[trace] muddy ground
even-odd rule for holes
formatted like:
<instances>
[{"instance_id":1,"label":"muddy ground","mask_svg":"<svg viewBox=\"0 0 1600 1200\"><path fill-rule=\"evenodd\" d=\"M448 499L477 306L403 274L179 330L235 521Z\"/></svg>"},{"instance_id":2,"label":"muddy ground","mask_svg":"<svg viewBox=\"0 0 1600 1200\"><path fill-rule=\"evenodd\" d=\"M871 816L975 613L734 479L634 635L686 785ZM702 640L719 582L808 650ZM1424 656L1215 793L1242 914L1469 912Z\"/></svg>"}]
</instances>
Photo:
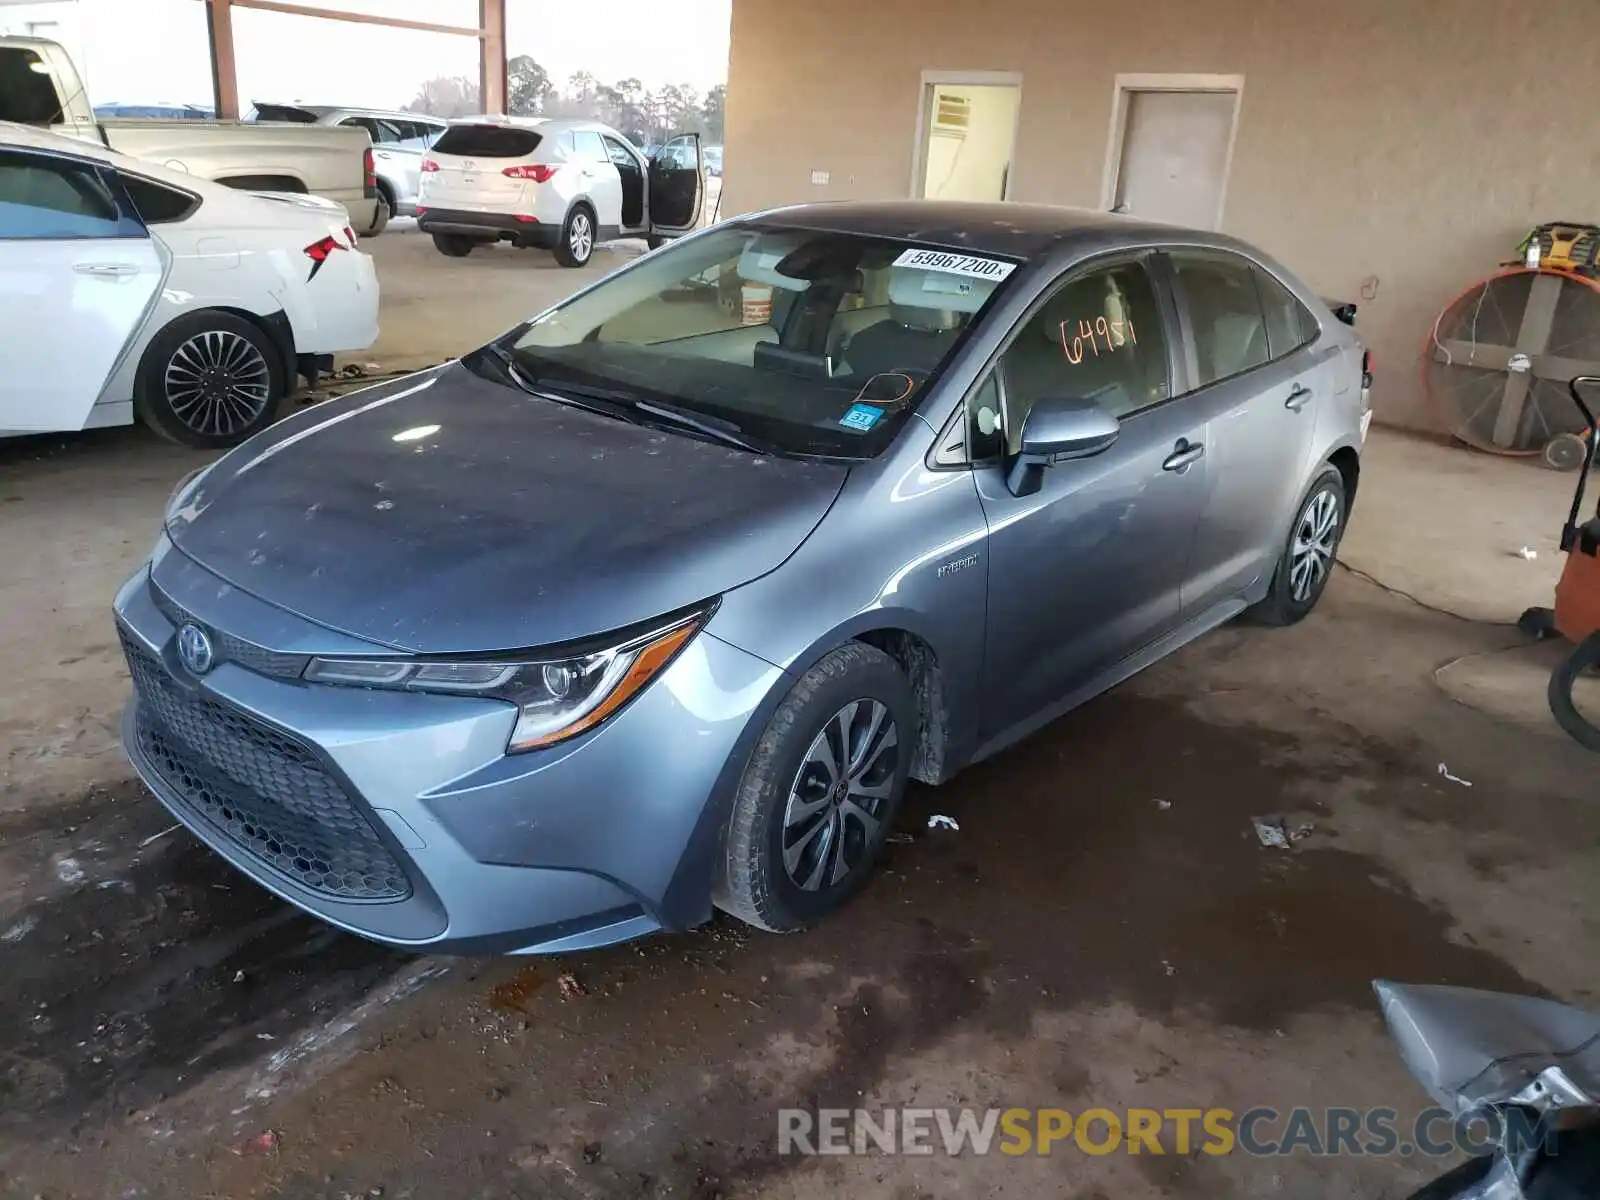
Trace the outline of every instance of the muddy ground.
<instances>
[{"instance_id":1,"label":"muddy ground","mask_svg":"<svg viewBox=\"0 0 1600 1200\"><path fill-rule=\"evenodd\" d=\"M558 960L426 960L382 950L300 917L212 858L113 766L89 790L51 793L49 764L12 775L0 836L0 1196L64 1197L783 1198L1402 1196L1440 1166L1408 1158L1089 1155L1069 1146L1047 1157L801 1158L777 1153L778 1109L899 1105L1112 1107L1390 1106L1409 1114L1427 1103L1390 1051L1369 988L1373 977L1502 988L1595 1002L1597 864L1594 760L1559 738L1501 723L1447 699L1432 678L1440 664L1515 644L1516 632L1439 615L1342 574L1314 619L1290 631L1227 628L942 789L915 788L881 877L847 910L813 932L784 938L749 933L725 918L700 931ZM1249 819L1266 813L1314 828L1289 851L1262 848ZM109 724L127 685L120 679L92 714ZM960 831L927 829L931 813L953 816Z\"/></svg>"}]
</instances>

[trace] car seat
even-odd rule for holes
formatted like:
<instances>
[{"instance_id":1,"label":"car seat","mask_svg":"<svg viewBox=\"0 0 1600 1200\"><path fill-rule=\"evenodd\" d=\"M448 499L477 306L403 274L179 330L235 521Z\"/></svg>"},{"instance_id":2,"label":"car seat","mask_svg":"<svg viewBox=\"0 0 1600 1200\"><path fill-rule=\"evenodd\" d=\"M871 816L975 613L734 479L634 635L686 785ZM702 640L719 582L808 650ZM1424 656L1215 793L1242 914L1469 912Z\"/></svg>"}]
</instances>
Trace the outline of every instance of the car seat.
<instances>
[{"instance_id":1,"label":"car seat","mask_svg":"<svg viewBox=\"0 0 1600 1200\"><path fill-rule=\"evenodd\" d=\"M912 267L891 266L888 288L888 317L855 333L845 344L842 352L850 375L861 378L890 373L904 373L920 379L933 371L954 346L964 329L992 293L997 284L949 273Z\"/></svg>"}]
</instances>

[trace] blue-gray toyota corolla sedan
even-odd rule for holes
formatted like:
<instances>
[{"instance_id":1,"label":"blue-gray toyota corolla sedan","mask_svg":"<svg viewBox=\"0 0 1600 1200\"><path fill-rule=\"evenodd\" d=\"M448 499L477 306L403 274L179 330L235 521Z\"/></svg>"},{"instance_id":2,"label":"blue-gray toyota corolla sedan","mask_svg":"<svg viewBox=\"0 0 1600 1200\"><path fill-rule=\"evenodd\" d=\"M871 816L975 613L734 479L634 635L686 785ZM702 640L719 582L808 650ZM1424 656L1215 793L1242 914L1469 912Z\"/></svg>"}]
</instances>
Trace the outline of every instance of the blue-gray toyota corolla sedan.
<instances>
[{"instance_id":1,"label":"blue-gray toyota corolla sedan","mask_svg":"<svg viewBox=\"0 0 1600 1200\"><path fill-rule=\"evenodd\" d=\"M114 608L135 688L123 727L127 752L154 793L197 836L266 888L341 928L399 946L455 952L551 951L593 946L706 921L716 906L767 930L793 930L838 907L868 876L910 778L935 785L1241 612L1283 625L1309 613L1327 582L1356 487L1368 415L1366 357L1349 324L1270 258L1235 240L1115 216L1041 207L908 202L797 207L727 222L643 257L462 359L299 412L180 484L149 562L120 591Z\"/></svg>"}]
</instances>

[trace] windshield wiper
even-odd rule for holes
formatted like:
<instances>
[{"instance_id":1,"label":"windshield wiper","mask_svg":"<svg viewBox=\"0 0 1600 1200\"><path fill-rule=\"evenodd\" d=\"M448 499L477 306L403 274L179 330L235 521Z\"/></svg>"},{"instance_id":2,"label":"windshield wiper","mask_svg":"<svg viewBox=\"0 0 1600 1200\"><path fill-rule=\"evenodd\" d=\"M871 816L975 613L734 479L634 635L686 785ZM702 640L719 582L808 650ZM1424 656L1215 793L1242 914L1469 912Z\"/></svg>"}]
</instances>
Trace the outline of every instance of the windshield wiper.
<instances>
[{"instance_id":1,"label":"windshield wiper","mask_svg":"<svg viewBox=\"0 0 1600 1200\"><path fill-rule=\"evenodd\" d=\"M674 425L695 431L728 445L761 455L770 453L768 448L744 436L739 426L733 422L700 414L684 409L651 401L635 400L632 405L636 410L661 418Z\"/></svg>"},{"instance_id":2,"label":"windshield wiper","mask_svg":"<svg viewBox=\"0 0 1600 1200\"><path fill-rule=\"evenodd\" d=\"M598 414L642 425L638 414L644 414L670 426L693 431L713 440L756 454L770 455L771 449L747 437L735 422L661 402L641 399L627 391L570 380L547 380L541 376L530 379L510 351L492 342L487 348L503 366L509 377L525 392Z\"/></svg>"},{"instance_id":3,"label":"windshield wiper","mask_svg":"<svg viewBox=\"0 0 1600 1200\"><path fill-rule=\"evenodd\" d=\"M585 389L565 387L560 391L552 390L548 385L530 379L517 362L512 353L496 343L490 343L485 347L501 365L510 381L527 394L595 414L609 417L631 423L638 423L623 404L615 402L604 404L592 403L568 392L584 393ZM611 400L610 396L596 395L594 399Z\"/></svg>"}]
</instances>

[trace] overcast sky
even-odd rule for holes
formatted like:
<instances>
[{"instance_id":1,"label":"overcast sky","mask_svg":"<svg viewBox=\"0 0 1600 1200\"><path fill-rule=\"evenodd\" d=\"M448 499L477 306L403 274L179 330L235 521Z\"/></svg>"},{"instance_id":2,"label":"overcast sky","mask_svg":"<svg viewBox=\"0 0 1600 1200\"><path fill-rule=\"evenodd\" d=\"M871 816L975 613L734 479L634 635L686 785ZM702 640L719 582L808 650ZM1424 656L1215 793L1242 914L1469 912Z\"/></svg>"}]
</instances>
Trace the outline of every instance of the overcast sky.
<instances>
[{"instance_id":1,"label":"overcast sky","mask_svg":"<svg viewBox=\"0 0 1600 1200\"><path fill-rule=\"evenodd\" d=\"M234 21L241 104L255 99L398 107L411 99L424 79L442 75L477 75L476 41L470 39L236 8ZM726 78L730 0L507 0L508 53L532 55L559 82L581 69L606 82L633 76L649 87L685 81L702 91ZM0 28L14 30L25 21L56 20L59 10L78 8L79 18L63 17L58 37L85 61L92 102L211 102L211 88L204 17L200 0L38 0L19 6L0 6ZM301 0L326 7L464 26L476 24L477 0Z\"/></svg>"}]
</instances>

